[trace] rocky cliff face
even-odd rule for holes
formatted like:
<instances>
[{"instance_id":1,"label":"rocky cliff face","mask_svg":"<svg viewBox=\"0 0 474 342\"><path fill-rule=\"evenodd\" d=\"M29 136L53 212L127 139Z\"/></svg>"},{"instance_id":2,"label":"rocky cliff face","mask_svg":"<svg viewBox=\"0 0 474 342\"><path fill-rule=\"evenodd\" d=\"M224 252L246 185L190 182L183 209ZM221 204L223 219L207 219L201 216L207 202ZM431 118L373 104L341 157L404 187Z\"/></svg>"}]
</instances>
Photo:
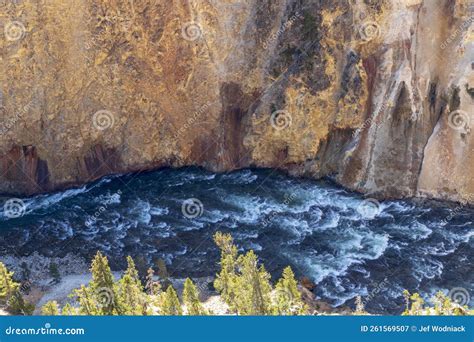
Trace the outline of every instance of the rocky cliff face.
<instances>
[{"instance_id":1,"label":"rocky cliff face","mask_svg":"<svg viewBox=\"0 0 474 342\"><path fill-rule=\"evenodd\" d=\"M474 202L473 112L474 90L473 7L468 0L198 0L156 0L104 1L21 0L0 2L0 20L4 29L0 45L1 110L0 143L0 192L35 193L86 182L108 174L169 166L199 165L221 171L251 166L281 168L294 174L316 177L332 175L344 186L375 196L392 197L419 195Z\"/></svg>"}]
</instances>

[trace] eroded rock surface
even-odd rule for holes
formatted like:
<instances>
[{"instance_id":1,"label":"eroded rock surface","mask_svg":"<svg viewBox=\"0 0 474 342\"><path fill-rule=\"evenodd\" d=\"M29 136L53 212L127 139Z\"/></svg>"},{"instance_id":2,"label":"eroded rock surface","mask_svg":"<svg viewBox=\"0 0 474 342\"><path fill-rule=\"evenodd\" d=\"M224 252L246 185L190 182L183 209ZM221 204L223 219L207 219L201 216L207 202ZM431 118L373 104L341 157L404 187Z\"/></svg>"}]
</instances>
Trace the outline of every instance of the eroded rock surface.
<instances>
[{"instance_id":1,"label":"eroded rock surface","mask_svg":"<svg viewBox=\"0 0 474 342\"><path fill-rule=\"evenodd\" d=\"M344 186L375 196L398 197L418 195L474 202L473 112L474 90L473 7L468 0L299 0L180 0L104 1L21 0L0 2L0 20L4 29L0 45L1 112L0 141L0 192L26 194L48 191L86 182L108 174L170 166L199 165L219 171L252 166L281 168L294 174L316 177L331 175Z\"/></svg>"}]
</instances>

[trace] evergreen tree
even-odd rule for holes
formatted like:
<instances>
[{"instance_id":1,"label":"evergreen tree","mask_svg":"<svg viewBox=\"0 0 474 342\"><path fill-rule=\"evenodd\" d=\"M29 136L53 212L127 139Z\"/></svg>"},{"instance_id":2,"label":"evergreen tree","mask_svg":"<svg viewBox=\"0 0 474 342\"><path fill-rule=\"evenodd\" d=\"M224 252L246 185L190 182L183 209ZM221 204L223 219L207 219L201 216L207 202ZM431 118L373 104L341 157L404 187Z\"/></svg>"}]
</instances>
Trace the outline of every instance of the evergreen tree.
<instances>
[{"instance_id":1,"label":"evergreen tree","mask_svg":"<svg viewBox=\"0 0 474 342\"><path fill-rule=\"evenodd\" d=\"M104 256L98 251L91 264L92 280L89 286L93 293L92 300L97 303L101 314L106 315L112 315L117 312L116 303L116 292L114 284L114 278L108 263L107 257ZM135 277L135 274L131 275Z\"/></svg>"},{"instance_id":2,"label":"evergreen tree","mask_svg":"<svg viewBox=\"0 0 474 342\"><path fill-rule=\"evenodd\" d=\"M0 262L0 300L3 304L7 306L7 310L13 314L18 315L31 315L34 310L34 305L25 301L21 293L20 288L20 284L13 280L13 272L8 271L8 270L4 264Z\"/></svg>"},{"instance_id":3,"label":"evergreen tree","mask_svg":"<svg viewBox=\"0 0 474 342\"><path fill-rule=\"evenodd\" d=\"M161 307L160 307L162 316L163 315L182 315L182 310L180 302L175 290L174 290L173 286L168 286L167 290L163 293L162 292L162 296Z\"/></svg>"},{"instance_id":4,"label":"evergreen tree","mask_svg":"<svg viewBox=\"0 0 474 342\"><path fill-rule=\"evenodd\" d=\"M161 291L161 284L157 281L154 280L154 272L152 268L150 267L147 272L145 288L146 293L150 295L159 295Z\"/></svg>"},{"instance_id":5,"label":"evergreen tree","mask_svg":"<svg viewBox=\"0 0 474 342\"><path fill-rule=\"evenodd\" d=\"M236 270L237 266L237 247L233 244L233 240L230 234L224 234L218 231L214 236L214 240L221 252L220 269L221 269L214 282L214 287L220 294L223 300L230 306L233 311L235 311L235 305L236 292L238 291L237 284Z\"/></svg>"},{"instance_id":6,"label":"evergreen tree","mask_svg":"<svg viewBox=\"0 0 474 342\"><path fill-rule=\"evenodd\" d=\"M8 308L7 306L8 311L15 315L32 315L34 311L35 307L35 305L24 300L24 299L20 291L21 290L16 290L16 292L9 298L8 303Z\"/></svg>"},{"instance_id":7,"label":"evergreen tree","mask_svg":"<svg viewBox=\"0 0 474 342\"><path fill-rule=\"evenodd\" d=\"M80 314L85 315L103 315L103 312L99 306L99 303L97 302L93 292L90 287L82 286L78 289L74 289L74 296L76 297L79 304L79 308L78 310Z\"/></svg>"},{"instance_id":8,"label":"evergreen tree","mask_svg":"<svg viewBox=\"0 0 474 342\"><path fill-rule=\"evenodd\" d=\"M293 270L289 266L284 269L281 279L278 282L275 289L276 289L274 312L278 315L299 315L307 313L307 306L303 303L301 294L298 289L297 282L294 276Z\"/></svg>"},{"instance_id":9,"label":"evergreen tree","mask_svg":"<svg viewBox=\"0 0 474 342\"><path fill-rule=\"evenodd\" d=\"M365 310L365 306L362 300L362 298L361 296L357 296L355 302L356 306L355 313L357 315L367 315L367 313Z\"/></svg>"},{"instance_id":10,"label":"evergreen tree","mask_svg":"<svg viewBox=\"0 0 474 342\"><path fill-rule=\"evenodd\" d=\"M8 302L12 295L18 292L21 285L13 280L13 272L9 272L4 264L0 262L0 301L5 304Z\"/></svg>"},{"instance_id":11,"label":"evergreen tree","mask_svg":"<svg viewBox=\"0 0 474 342\"><path fill-rule=\"evenodd\" d=\"M202 315L206 315L207 313L199 300L199 293L197 288L191 279L187 278L184 283L183 296L183 301L186 307L188 315L195 315L197 316Z\"/></svg>"},{"instance_id":12,"label":"evergreen tree","mask_svg":"<svg viewBox=\"0 0 474 342\"><path fill-rule=\"evenodd\" d=\"M54 316L59 315L59 310L58 303L55 301L49 301L41 308L42 315L49 316Z\"/></svg>"},{"instance_id":13,"label":"evergreen tree","mask_svg":"<svg viewBox=\"0 0 474 342\"><path fill-rule=\"evenodd\" d=\"M76 307L75 309L70 303L66 303L66 305L62 308L62 312L61 314L65 316L72 316L77 315Z\"/></svg>"},{"instance_id":14,"label":"evergreen tree","mask_svg":"<svg viewBox=\"0 0 474 342\"><path fill-rule=\"evenodd\" d=\"M55 263L50 263L49 268L49 270L50 274L53 279L53 283L56 284L60 282L61 280L61 276L60 274L58 265Z\"/></svg>"},{"instance_id":15,"label":"evergreen tree","mask_svg":"<svg viewBox=\"0 0 474 342\"><path fill-rule=\"evenodd\" d=\"M417 293L415 293L410 297L411 303L410 315L422 315L423 305L424 305L424 301L421 296Z\"/></svg>"},{"instance_id":16,"label":"evergreen tree","mask_svg":"<svg viewBox=\"0 0 474 342\"><path fill-rule=\"evenodd\" d=\"M160 282L161 285L163 289L167 289L167 287L172 285L171 281L169 279L169 274L167 269L166 262L162 259L158 259L155 263L158 271L158 275Z\"/></svg>"},{"instance_id":17,"label":"evergreen tree","mask_svg":"<svg viewBox=\"0 0 474 342\"><path fill-rule=\"evenodd\" d=\"M239 256L237 263L241 274L238 276L236 284L236 295L234 309L241 315L264 315L271 314L271 295L272 287L269 281L270 280L270 276L262 264L259 269L257 257L252 250L245 255Z\"/></svg>"},{"instance_id":18,"label":"evergreen tree","mask_svg":"<svg viewBox=\"0 0 474 342\"><path fill-rule=\"evenodd\" d=\"M127 268L125 272L125 275L130 277L135 283L137 286L141 288L142 286L139 276L139 274L134 262L133 258L131 256L127 256Z\"/></svg>"},{"instance_id":19,"label":"evergreen tree","mask_svg":"<svg viewBox=\"0 0 474 342\"><path fill-rule=\"evenodd\" d=\"M129 256L127 260L128 267L123 276L118 283L117 298L118 313L122 315L141 315L146 313L146 300L142 285L139 278L137 269L136 268L133 259Z\"/></svg>"}]
</instances>

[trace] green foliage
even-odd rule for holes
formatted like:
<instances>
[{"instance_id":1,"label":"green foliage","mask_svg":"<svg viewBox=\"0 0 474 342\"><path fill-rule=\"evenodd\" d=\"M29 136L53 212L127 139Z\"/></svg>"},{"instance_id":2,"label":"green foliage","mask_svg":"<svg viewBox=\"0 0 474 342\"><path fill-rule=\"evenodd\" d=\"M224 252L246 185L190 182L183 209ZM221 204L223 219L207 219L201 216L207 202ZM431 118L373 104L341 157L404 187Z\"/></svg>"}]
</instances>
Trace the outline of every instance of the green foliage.
<instances>
[{"instance_id":1,"label":"green foliage","mask_svg":"<svg viewBox=\"0 0 474 342\"><path fill-rule=\"evenodd\" d=\"M7 303L12 296L19 291L20 284L13 281L13 272L9 272L4 264L0 262L0 301L3 303Z\"/></svg>"},{"instance_id":2,"label":"green foliage","mask_svg":"<svg viewBox=\"0 0 474 342\"><path fill-rule=\"evenodd\" d=\"M128 267L123 276L118 283L117 290L117 309L119 314L124 315L142 315L146 313L146 295L143 291L143 288L138 275L138 272L135 266L133 259L129 256L127 260Z\"/></svg>"},{"instance_id":3,"label":"green foliage","mask_svg":"<svg viewBox=\"0 0 474 342\"><path fill-rule=\"evenodd\" d=\"M172 285L170 280L169 279L169 275L165 261L163 259L159 259L155 262L158 272L158 276L160 280L161 287L166 290L168 286Z\"/></svg>"},{"instance_id":4,"label":"green foliage","mask_svg":"<svg viewBox=\"0 0 474 342\"><path fill-rule=\"evenodd\" d=\"M58 303L55 301L48 301L41 309L42 315L50 316L54 316L59 315L59 310Z\"/></svg>"},{"instance_id":5,"label":"green foliage","mask_svg":"<svg viewBox=\"0 0 474 342\"><path fill-rule=\"evenodd\" d=\"M225 234L218 232L214 235L214 240L221 252L220 266L221 270L217 276L214 285L215 289L220 292L222 298L228 305L232 307L232 303L235 301L237 286L236 282L237 256L237 247L233 244L233 240L230 234Z\"/></svg>"},{"instance_id":6,"label":"green foliage","mask_svg":"<svg viewBox=\"0 0 474 342\"><path fill-rule=\"evenodd\" d=\"M145 288L146 293L150 295L159 295L161 292L161 284L157 281L154 280L154 272L152 268L149 268L147 272Z\"/></svg>"},{"instance_id":7,"label":"green foliage","mask_svg":"<svg viewBox=\"0 0 474 342\"><path fill-rule=\"evenodd\" d=\"M8 311L14 315L32 315L34 311L35 307L35 305L24 300L23 296L19 290L18 290L9 298L7 307Z\"/></svg>"},{"instance_id":8,"label":"green foliage","mask_svg":"<svg viewBox=\"0 0 474 342\"><path fill-rule=\"evenodd\" d=\"M61 311L61 314L65 316L70 316L77 315L77 309L73 307L70 303L67 303L63 308Z\"/></svg>"},{"instance_id":9,"label":"green foliage","mask_svg":"<svg viewBox=\"0 0 474 342\"><path fill-rule=\"evenodd\" d=\"M4 304L9 312L15 315L31 315L35 309L34 305L25 301L21 293L20 288L20 284L13 280L13 272L8 271L5 265L0 262L0 302Z\"/></svg>"},{"instance_id":10,"label":"green foliage","mask_svg":"<svg viewBox=\"0 0 474 342\"><path fill-rule=\"evenodd\" d=\"M270 276L263 266L258 267L258 262L257 257L252 250L245 255L240 255L237 262L239 273L236 278L234 290L236 294L235 301L232 306L239 315L262 315L271 314L272 310L271 305L271 294L272 288L270 282Z\"/></svg>"},{"instance_id":11,"label":"green foliage","mask_svg":"<svg viewBox=\"0 0 474 342\"><path fill-rule=\"evenodd\" d=\"M188 315L207 315L206 311L199 300L199 294L198 290L195 285L191 280L192 279L187 278L184 284L183 295L183 301L186 307Z\"/></svg>"},{"instance_id":12,"label":"green foliage","mask_svg":"<svg viewBox=\"0 0 474 342\"><path fill-rule=\"evenodd\" d=\"M472 314L469 310L467 306L461 306L456 303L453 303L450 298L440 291L435 294L431 301L434 305L433 307L425 306L425 302L418 293L411 294L406 289L403 293L406 303L406 308L402 315L453 315L457 316L468 315Z\"/></svg>"},{"instance_id":13,"label":"green foliage","mask_svg":"<svg viewBox=\"0 0 474 342\"><path fill-rule=\"evenodd\" d=\"M292 270L289 266L284 269L281 279L278 282L276 286L276 292L274 308L274 313L278 315L300 315L307 314L308 309L302 300L301 292L298 290L297 283Z\"/></svg>"},{"instance_id":14,"label":"green foliage","mask_svg":"<svg viewBox=\"0 0 474 342\"><path fill-rule=\"evenodd\" d=\"M120 279L116 281L111 271L107 257L98 252L91 263L92 280L87 286L83 285L69 296L76 300L72 304L68 303L60 310L58 303L54 301L47 302L41 309L42 315L151 315L155 314L166 315L183 315L182 303L187 315L205 315L210 314L200 301L198 288L189 278L185 279L181 303L176 292L168 278L165 262L158 263L159 277L170 284L163 292L160 282L154 281L154 270L149 267L143 287L135 262L131 257L127 257L127 268ZM257 256L252 250L240 255L230 234L216 233L214 239L221 252L220 264L221 268L214 283L215 288L220 294L223 301L228 305L230 313L242 315L301 315L308 314L308 308L303 299L293 272L290 267L285 268L280 279L273 289L269 274L259 262ZM469 315L473 312L455 303L440 291L431 300L434 306L427 306L420 294L404 291L406 306L405 315ZM34 305L24 301L20 291L20 285L13 280L13 273L8 271L4 264L0 263L0 301L4 303L11 314L33 314ZM361 296L356 299L355 314L362 315L366 313Z\"/></svg>"},{"instance_id":15,"label":"green foliage","mask_svg":"<svg viewBox=\"0 0 474 342\"><path fill-rule=\"evenodd\" d=\"M106 315L113 315L118 313L116 302L116 287L114 284L114 277L109 266L107 257L104 256L98 251L92 262L91 268L92 276L92 280L89 285L90 289L87 295L93 297L91 298L101 314Z\"/></svg>"},{"instance_id":16,"label":"green foliage","mask_svg":"<svg viewBox=\"0 0 474 342\"><path fill-rule=\"evenodd\" d=\"M79 304L78 313L82 315L101 315L103 314L100 308L99 303L94 294L91 288L84 285L82 285L79 289L75 289L72 296L75 296L78 303Z\"/></svg>"},{"instance_id":17,"label":"green foliage","mask_svg":"<svg viewBox=\"0 0 474 342\"><path fill-rule=\"evenodd\" d=\"M168 286L166 292L162 293L162 302L160 310L162 315L182 315L182 310L180 302L176 292L173 286Z\"/></svg>"},{"instance_id":18,"label":"green foliage","mask_svg":"<svg viewBox=\"0 0 474 342\"><path fill-rule=\"evenodd\" d=\"M270 275L266 271L263 265L259 267L257 257L253 251L249 251L247 254L239 256L236 247L230 234L223 234L219 232L214 235L214 240L221 251L221 270L216 279L214 286L220 293L222 298L228 305L232 312L242 315L263 315L270 314L275 310L272 308L271 297L272 287L270 283Z\"/></svg>"},{"instance_id":19,"label":"green foliage","mask_svg":"<svg viewBox=\"0 0 474 342\"><path fill-rule=\"evenodd\" d=\"M58 265L54 263L50 263L49 268L49 272L52 278L54 283L59 283L61 280L61 278L59 270Z\"/></svg>"}]
</instances>

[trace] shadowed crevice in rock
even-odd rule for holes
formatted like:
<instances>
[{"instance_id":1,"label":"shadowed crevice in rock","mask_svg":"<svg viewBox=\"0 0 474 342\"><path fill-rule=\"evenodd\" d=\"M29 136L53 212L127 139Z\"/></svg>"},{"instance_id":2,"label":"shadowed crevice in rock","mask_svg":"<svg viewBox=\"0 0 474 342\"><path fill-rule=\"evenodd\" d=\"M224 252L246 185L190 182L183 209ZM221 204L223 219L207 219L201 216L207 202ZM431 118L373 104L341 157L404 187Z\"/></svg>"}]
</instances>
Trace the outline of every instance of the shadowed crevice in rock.
<instances>
[{"instance_id":1,"label":"shadowed crevice in rock","mask_svg":"<svg viewBox=\"0 0 474 342\"><path fill-rule=\"evenodd\" d=\"M96 144L85 154L83 158L78 161L81 178L86 177L88 181L92 181L106 175L112 174L118 172L123 171L119 152L114 148L110 148L106 147L102 144Z\"/></svg>"},{"instance_id":2,"label":"shadowed crevice in rock","mask_svg":"<svg viewBox=\"0 0 474 342\"><path fill-rule=\"evenodd\" d=\"M6 154L0 157L1 168L1 172L5 180L5 184L7 187L6 193L24 193L29 194L39 192L44 192L50 190L49 173L47 161L40 158L36 147L31 145L27 146L15 146Z\"/></svg>"}]
</instances>

